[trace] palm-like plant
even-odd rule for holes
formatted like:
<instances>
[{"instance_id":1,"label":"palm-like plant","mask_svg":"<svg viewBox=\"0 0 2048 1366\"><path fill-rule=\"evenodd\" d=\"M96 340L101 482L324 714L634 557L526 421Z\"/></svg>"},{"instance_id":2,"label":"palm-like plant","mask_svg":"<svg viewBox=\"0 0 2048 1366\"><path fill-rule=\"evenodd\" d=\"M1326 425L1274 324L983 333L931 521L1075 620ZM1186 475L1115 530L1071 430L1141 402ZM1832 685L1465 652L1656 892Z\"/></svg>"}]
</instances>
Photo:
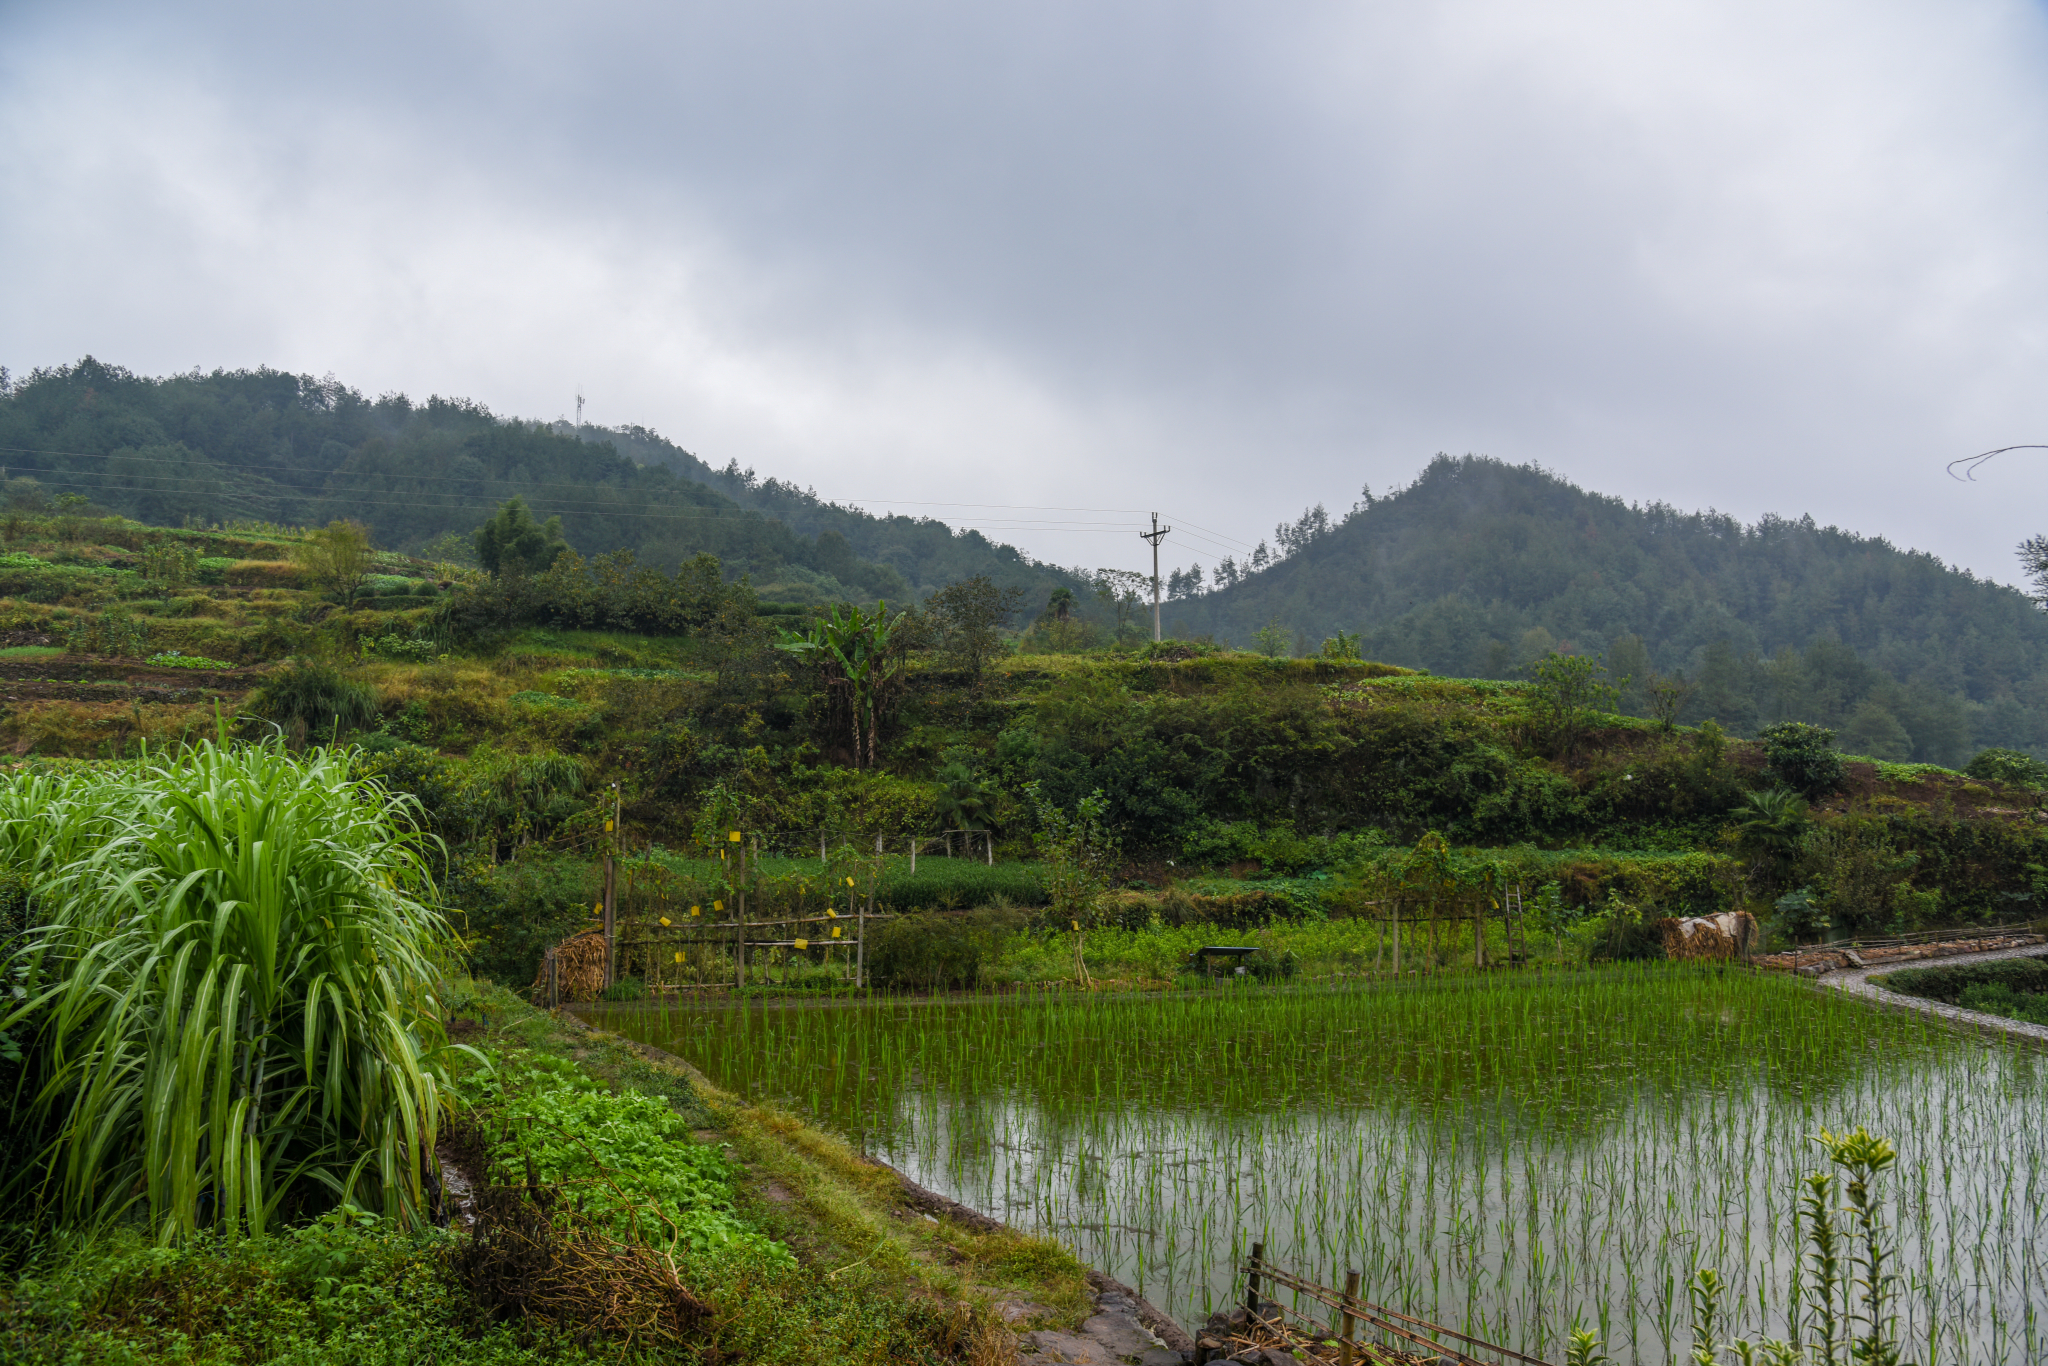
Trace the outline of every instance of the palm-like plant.
<instances>
[{"instance_id":1,"label":"palm-like plant","mask_svg":"<svg viewBox=\"0 0 2048 1366\"><path fill-rule=\"evenodd\" d=\"M1773 882L1787 868L1803 846L1810 826L1807 801L1787 787L1750 792L1731 814L1743 845L1759 856L1759 865L1767 869Z\"/></svg>"},{"instance_id":2,"label":"palm-like plant","mask_svg":"<svg viewBox=\"0 0 2048 1366\"><path fill-rule=\"evenodd\" d=\"M851 739L855 766L873 766L877 760L879 723L891 691L900 680L907 663L908 612L891 615L882 601L871 614L854 605L841 604L808 632L786 632L778 648L817 662L823 670L827 689L847 705L851 715Z\"/></svg>"},{"instance_id":3,"label":"palm-like plant","mask_svg":"<svg viewBox=\"0 0 2048 1366\"><path fill-rule=\"evenodd\" d=\"M943 828L958 830L985 830L993 827L994 795L977 782L970 770L964 764L952 763L937 775L940 787L933 806Z\"/></svg>"},{"instance_id":4,"label":"palm-like plant","mask_svg":"<svg viewBox=\"0 0 2048 1366\"><path fill-rule=\"evenodd\" d=\"M1750 792L1733 813L1744 842L1771 856L1788 856L1798 850L1808 828L1808 804L1800 795L1790 789L1779 788Z\"/></svg>"},{"instance_id":5,"label":"palm-like plant","mask_svg":"<svg viewBox=\"0 0 2048 1366\"><path fill-rule=\"evenodd\" d=\"M421 1215L442 1098L437 1053L444 1046L435 993L448 927L424 901L433 891L420 836L410 833L406 799L350 777L345 752L287 753L280 744L228 748L207 744L142 769L0 779L0 859L29 878L35 921L18 956L31 990L0 1023L0 1029L25 1028L36 1093L23 1101L55 1134L38 1167L44 1195L61 1218L115 1219L144 1204L154 1234L165 1241L206 1225L262 1232L287 1196L368 1203L401 1218Z\"/></svg>"}]
</instances>

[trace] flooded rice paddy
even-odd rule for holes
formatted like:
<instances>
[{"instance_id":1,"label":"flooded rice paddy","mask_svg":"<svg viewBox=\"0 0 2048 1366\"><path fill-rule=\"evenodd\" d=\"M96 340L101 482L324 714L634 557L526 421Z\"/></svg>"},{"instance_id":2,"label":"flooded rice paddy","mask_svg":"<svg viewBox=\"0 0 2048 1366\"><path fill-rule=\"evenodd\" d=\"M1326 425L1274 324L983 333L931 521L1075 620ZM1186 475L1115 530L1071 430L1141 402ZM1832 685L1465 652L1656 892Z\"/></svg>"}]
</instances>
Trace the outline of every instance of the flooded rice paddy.
<instances>
[{"instance_id":1,"label":"flooded rice paddy","mask_svg":"<svg viewBox=\"0 0 2048 1366\"><path fill-rule=\"evenodd\" d=\"M1918 1361L2048 1362L2048 1058L1777 978L1658 967L1357 989L1234 989L1155 996L1056 994L927 1001L730 1003L591 1008L591 1021L686 1057L727 1090L790 1107L960 1202L1059 1241L1190 1324L1230 1297L1233 1261L1256 1239L1272 1260L1328 1284L1359 1268L1365 1297L1555 1360L1571 1326L1593 1327L1618 1361L1677 1362L1688 1348L1685 1282L1702 1265L1722 1272L1734 1333L1783 1336L1798 1293L1797 1178L1825 1164L1807 1136L1861 1125L1894 1141L1901 1160L1880 1186L1901 1244L1902 1314Z\"/></svg>"}]
</instances>

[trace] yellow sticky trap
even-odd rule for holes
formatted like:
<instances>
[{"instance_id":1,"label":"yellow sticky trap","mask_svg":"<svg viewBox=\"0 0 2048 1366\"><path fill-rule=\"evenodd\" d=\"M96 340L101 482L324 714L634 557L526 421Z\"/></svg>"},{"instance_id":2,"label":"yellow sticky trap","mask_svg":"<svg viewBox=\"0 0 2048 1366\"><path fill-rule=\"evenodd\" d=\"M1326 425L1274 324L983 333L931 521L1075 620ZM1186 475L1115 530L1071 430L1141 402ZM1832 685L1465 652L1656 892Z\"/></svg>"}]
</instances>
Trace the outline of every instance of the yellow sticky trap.
<instances>
[{"instance_id":1,"label":"yellow sticky trap","mask_svg":"<svg viewBox=\"0 0 2048 1366\"><path fill-rule=\"evenodd\" d=\"M684 961L684 955L679 950L673 954L673 961L679 964Z\"/></svg>"},{"instance_id":2,"label":"yellow sticky trap","mask_svg":"<svg viewBox=\"0 0 2048 1366\"><path fill-rule=\"evenodd\" d=\"M855 885L855 881L853 877L849 876L845 879L847 886L851 888Z\"/></svg>"},{"instance_id":3,"label":"yellow sticky trap","mask_svg":"<svg viewBox=\"0 0 2048 1366\"><path fill-rule=\"evenodd\" d=\"M735 830L730 832L728 838L730 843L738 843L742 841L742 832Z\"/></svg>"},{"instance_id":4,"label":"yellow sticky trap","mask_svg":"<svg viewBox=\"0 0 2048 1366\"><path fill-rule=\"evenodd\" d=\"M1077 921L1070 921L1070 924L1074 932L1079 932L1079 926Z\"/></svg>"},{"instance_id":5,"label":"yellow sticky trap","mask_svg":"<svg viewBox=\"0 0 2048 1366\"><path fill-rule=\"evenodd\" d=\"M660 918L659 923L664 927L669 927L672 923L669 917L664 916Z\"/></svg>"},{"instance_id":6,"label":"yellow sticky trap","mask_svg":"<svg viewBox=\"0 0 2048 1366\"><path fill-rule=\"evenodd\" d=\"M840 938L841 934L840 927L834 926L831 930L831 937L835 939Z\"/></svg>"},{"instance_id":7,"label":"yellow sticky trap","mask_svg":"<svg viewBox=\"0 0 2048 1366\"><path fill-rule=\"evenodd\" d=\"M807 939L797 938L794 942L794 947L799 950L807 950L809 946Z\"/></svg>"},{"instance_id":8,"label":"yellow sticky trap","mask_svg":"<svg viewBox=\"0 0 2048 1366\"><path fill-rule=\"evenodd\" d=\"M836 911L829 908L825 912L826 918L836 918Z\"/></svg>"},{"instance_id":9,"label":"yellow sticky trap","mask_svg":"<svg viewBox=\"0 0 2048 1366\"><path fill-rule=\"evenodd\" d=\"M689 912L692 917L698 917L701 913L701 909L699 905L692 905Z\"/></svg>"},{"instance_id":10,"label":"yellow sticky trap","mask_svg":"<svg viewBox=\"0 0 2048 1366\"><path fill-rule=\"evenodd\" d=\"M605 823L605 829L608 833L614 831L614 822L608 818Z\"/></svg>"},{"instance_id":11,"label":"yellow sticky trap","mask_svg":"<svg viewBox=\"0 0 2048 1366\"><path fill-rule=\"evenodd\" d=\"M721 912L725 909L724 904L721 900L714 900L713 905L714 911Z\"/></svg>"}]
</instances>

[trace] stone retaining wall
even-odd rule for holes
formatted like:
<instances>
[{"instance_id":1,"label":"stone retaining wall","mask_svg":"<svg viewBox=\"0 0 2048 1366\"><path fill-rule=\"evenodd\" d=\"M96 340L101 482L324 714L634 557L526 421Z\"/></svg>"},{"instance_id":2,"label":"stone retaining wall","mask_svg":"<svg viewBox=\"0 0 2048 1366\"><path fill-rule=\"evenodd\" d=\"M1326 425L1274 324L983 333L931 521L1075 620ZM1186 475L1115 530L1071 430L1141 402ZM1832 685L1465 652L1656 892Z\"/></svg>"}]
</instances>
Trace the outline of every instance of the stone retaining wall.
<instances>
[{"instance_id":1,"label":"stone retaining wall","mask_svg":"<svg viewBox=\"0 0 2048 1366\"><path fill-rule=\"evenodd\" d=\"M2007 935L1858 949L1848 948L1801 949L1755 958L1756 966L1815 977L1841 969L1870 967L2028 947L2048 942L2048 937L2030 932Z\"/></svg>"}]
</instances>

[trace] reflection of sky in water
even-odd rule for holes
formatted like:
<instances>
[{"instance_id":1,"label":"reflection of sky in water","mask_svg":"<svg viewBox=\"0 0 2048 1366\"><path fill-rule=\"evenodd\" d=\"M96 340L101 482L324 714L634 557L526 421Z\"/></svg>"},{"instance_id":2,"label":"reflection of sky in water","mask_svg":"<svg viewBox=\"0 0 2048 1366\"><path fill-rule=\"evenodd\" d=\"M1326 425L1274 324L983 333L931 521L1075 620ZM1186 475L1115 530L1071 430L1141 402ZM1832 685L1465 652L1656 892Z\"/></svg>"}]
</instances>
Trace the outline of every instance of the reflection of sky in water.
<instances>
[{"instance_id":1,"label":"reflection of sky in water","mask_svg":"<svg viewBox=\"0 0 2048 1366\"><path fill-rule=\"evenodd\" d=\"M1902 1239L1900 1312L1922 1341L1929 1321L1941 1325L1941 1361L2048 1362L2048 1276L2048 1125L2037 1059L1904 1030L1888 1020L1832 1060L1768 1067L1757 1061L1661 1070L1622 1040L1553 1061L1595 1076L1545 1088L1539 1075L1404 1082L1397 1054L1370 1056L1317 1076L1329 1030L1300 1030L1298 1068L1274 1060L1295 1032L1285 1022L1259 1036L1260 1064L1225 1083L1200 1084L1215 1040L1182 1040L1186 1055L1161 1068L1125 1066L1114 1086L1018 1018L976 1022L972 1048L932 1048L930 1034L966 1025L970 1014L880 1005L784 1022L831 1040L822 1053L718 1011L611 1015L610 1025L677 1049L735 1091L778 1099L852 1136L920 1182L1024 1229L1048 1233L1188 1323L1229 1297L1232 1261L1256 1238L1274 1260L1327 1283L1361 1268L1364 1296L1539 1354L1561 1356L1560 1335L1574 1321L1599 1328L1617 1360L1665 1362L1689 1343L1684 1283L1698 1265L1722 1272L1736 1331L1781 1335L1799 1251L1792 1241L1798 1176L1821 1162L1806 1134L1863 1124L1900 1148L1898 1172L1883 1185ZM1116 1049L1098 1028L1087 1047ZM1662 1026L1703 1023L1690 1011Z\"/></svg>"}]
</instances>

